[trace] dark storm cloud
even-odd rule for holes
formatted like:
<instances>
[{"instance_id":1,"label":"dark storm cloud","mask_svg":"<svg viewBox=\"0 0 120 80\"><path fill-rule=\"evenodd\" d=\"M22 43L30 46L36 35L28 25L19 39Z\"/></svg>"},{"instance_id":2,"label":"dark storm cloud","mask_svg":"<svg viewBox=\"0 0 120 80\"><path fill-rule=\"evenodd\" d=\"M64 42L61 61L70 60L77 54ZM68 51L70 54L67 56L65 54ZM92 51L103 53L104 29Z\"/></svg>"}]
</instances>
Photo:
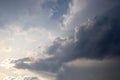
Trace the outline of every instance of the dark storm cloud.
<instances>
[{"instance_id":1,"label":"dark storm cloud","mask_svg":"<svg viewBox=\"0 0 120 80\"><path fill-rule=\"evenodd\" d=\"M100 16L96 16L93 20L82 26L78 27L78 31L76 32L74 36L66 39L62 38L57 38L53 43L47 50L46 52L50 54L55 56L45 59L39 60L35 62L29 64L22 62L24 63L19 63L15 65L16 68L23 69L27 69L32 70L37 72L41 71L56 72L57 72L64 63L73 61L74 60L83 58L90 59L103 60L107 58L113 58L120 57L120 21L120 9L119 11L120 6L116 6L118 7L113 8ZM77 39L77 41L74 41L75 36ZM104 76L103 77L104 79Z\"/></svg>"},{"instance_id":2,"label":"dark storm cloud","mask_svg":"<svg viewBox=\"0 0 120 80\"><path fill-rule=\"evenodd\" d=\"M118 7L114 8L113 9L113 10L106 13L101 16L97 17L95 17L94 21L93 19L93 23L92 26L88 26L88 28L85 27L87 26L82 26L79 30L79 32L77 36L78 38L78 43L77 41L76 45L74 49L76 50L74 50L76 54L76 57L94 58L100 58L109 57L120 56L120 36L119 38L120 34L120 15L119 17L120 11L118 10L120 7L119 5Z\"/></svg>"},{"instance_id":3,"label":"dark storm cloud","mask_svg":"<svg viewBox=\"0 0 120 80\"><path fill-rule=\"evenodd\" d=\"M107 57L115 57L120 56L120 24L120 12L119 10L120 6L118 6L100 16L96 16L92 21L87 21L89 22L85 25L79 27L77 33L72 38L66 39L57 39L49 49L48 47L48 53L53 54L55 54L57 58L57 55L61 55L60 57L64 60L64 59L68 59L68 61L73 59L80 58L94 58L99 59ZM77 42L75 42L73 41L75 36L76 36L77 40Z\"/></svg>"}]
</instances>

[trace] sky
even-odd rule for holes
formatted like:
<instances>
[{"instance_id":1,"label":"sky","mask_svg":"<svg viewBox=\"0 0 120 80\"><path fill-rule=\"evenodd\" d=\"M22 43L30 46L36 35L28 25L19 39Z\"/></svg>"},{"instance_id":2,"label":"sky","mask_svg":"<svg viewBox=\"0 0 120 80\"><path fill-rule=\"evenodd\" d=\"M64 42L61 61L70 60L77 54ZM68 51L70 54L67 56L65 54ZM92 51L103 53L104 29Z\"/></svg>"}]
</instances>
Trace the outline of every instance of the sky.
<instances>
[{"instance_id":1,"label":"sky","mask_svg":"<svg viewBox=\"0 0 120 80\"><path fill-rule=\"evenodd\" d=\"M0 80L119 80L120 78L120 69L119 71L120 63L120 14L120 4L119 0L0 0Z\"/></svg>"}]
</instances>

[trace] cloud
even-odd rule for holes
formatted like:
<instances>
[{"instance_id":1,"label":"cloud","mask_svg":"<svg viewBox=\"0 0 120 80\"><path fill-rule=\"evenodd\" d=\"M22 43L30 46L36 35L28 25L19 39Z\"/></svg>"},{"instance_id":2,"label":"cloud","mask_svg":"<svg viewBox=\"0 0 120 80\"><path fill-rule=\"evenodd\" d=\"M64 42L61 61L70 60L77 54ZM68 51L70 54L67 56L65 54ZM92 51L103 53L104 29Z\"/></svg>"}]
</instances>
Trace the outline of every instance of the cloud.
<instances>
[{"instance_id":1,"label":"cloud","mask_svg":"<svg viewBox=\"0 0 120 80\"><path fill-rule=\"evenodd\" d=\"M118 62L119 59L115 59L117 60L113 59L113 60L111 59L104 60L100 61L96 60L84 59L78 59L76 60L75 60L71 62L64 64L59 71L59 76L58 74L57 80L79 80L77 79L84 80L112 80L114 79L119 80L120 76L119 77L120 72L119 67L120 67L119 63L120 64L119 60Z\"/></svg>"},{"instance_id":2,"label":"cloud","mask_svg":"<svg viewBox=\"0 0 120 80\"><path fill-rule=\"evenodd\" d=\"M109 10L117 5L119 5L119 0L105 0L107 1L101 0L72 0L69 4L68 12L65 14L63 14L63 26L61 28L62 30L66 30L72 32L73 32L74 27L75 27L82 24L88 20L89 19L93 18L95 16L100 15Z\"/></svg>"},{"instance_id":3,"label":"cloud","mask_svg":"<svg viewBox=\"0 0 120 80\"><path fill-rule=\"evenodd\" d=\"M26 76L19 76L15 77L13 76L9 76L3 79L4 80L40 80L36 77L32 77Z\"/></svg>"},{"instance_id":4,"label":"cloud","mask_svg":"<svg viewBox=\"0 0 120 80\"><path fill-rule=\"evenodd\" d=\"M14 66L14 62L18 59L13 58L9 58L4 60L0 63L0 66L8 69L13 67Z\"/></svg>"},{"instance_id":5,"label":"cloud","mask_svg":"<svg viewBox=\"0 0 120 80\"><path fill-rule=\"evenodd\" d=\"M76 53L76 56L91 58L95 58L99 59L100 58L109 57L120 56L119 51L119 46L120 40L119 36L120 34L118 30L120 29L119 26L120 26L119 22L120 20L120 16L117 14L120 13L118 10L119 6L116 6L118 7L112 9L112 12L111 10L99 17L99 16L97 17L93 20L94 22L91 27L90 25L88 29L86 26L82 26L79 30L80 30L77 36L78 38L78 43L77 41L75 49Z\"/></svg>"},{"instance_id":6,"label":"cloud","mask_svg":"<svg viewBox=\"0 0 120 80\"><path fill-rule=\"evenodd\" d=\"M119 39L120 32L119 34L120 27L119 29L120 23L119 25L120 17L119 15L120 11L118 10L119 8L119 6L118 6L114 8L105 13L100 16L95 17L93 20L89 21L85 24L79 27L77 27L77 32L75 29L75 33L70 36L70 37L65 39L59 38L56 39L56 41L54 41L53 45L49 47L47 52L51 54L54 54L57 59L59 59L59 57L63 60L65 59L69 61L70 60L80 58L102 59L108 57L118 57L120 56L119 52L120 42L120 37Z\"/></svg>"},{"instance_id":7,"label":"cloud","mask_svg":"<svg viewBox=\"0 0 120 80\"><path fill-rule=\"evenodd\" d=\"M7 77L6 76L4 73L0 73L0 78L3 80L3 78Z\"/></svg>"},{"instance_id":8,"label":"cloud","mask_svg":"<svg viewBox=\"0 0 120 80\"><path fill-rule=\"evenodd\" d=\"M68 61L67 57L68 57L69 54L68 52L67 51L69 49L71 49L72 45L71 43L72 41L67 42L66 39L63 39L57 38L53 44L53 45L48 48L48 52L47 50L45 54L44 52L44 56L47 52L50 56L51 57L41 59L41 58L38 60L30 64L29 64L24 63L25 61L22 63L15 64L17 65L15 67L19 69L23 68L24 69L29 69L37 72L42 71L56 72L56 70L58 70L62 63ZM66 51L67 54L64 54L65 52Z\"/></svg>"},{"instance_id":9,"label":"cloud","mask_svg":"<svg viewBox=\"0 0 120 80\"><path fill-rule=\"evenodd\" d=\"M72 0L71 4L70 2L69 5L69 9L68 13L63 15L64 20L63 21L64 26L67 27L71 25L72 27L71 22L73 22L73 20L77 13L83 10L87 3L85 2L88 0ZM74 24L74 26L75 26L75 25Z\"/></svg>"},{"instance_id":10,"label":"cloud","mask_svg":"<svg viewBox=\"0 0 120 80\"><path fill-rule=\"evenodd\" d=\"M26 69L34 71L39 73L39 71L46 71L50 72L57 73L60 68L63 64L74 60L83 58L90 59L103 60L107 58L113 58L120 57L120 48L119 50L120 44L120 37L119 39L120 34L119 29L120 31L119 25L120 27L120 19L119 12L120 14L119 7L120 6L118 6L114 8L105 13L100 16L95 17L92 21L89 21L85 24L77 28L79 30L74 32L76 35L71 36L67 38L57 38L53 43L45 52L49 54L53 56L52 57L43 59L39 59L36 61L30 64L24 63L20 63L15 65L16 68L21 69ZM77 41L75 40L77 39ZM76 36L76 39L75 38Z\"/></svg>"}]
</instances>

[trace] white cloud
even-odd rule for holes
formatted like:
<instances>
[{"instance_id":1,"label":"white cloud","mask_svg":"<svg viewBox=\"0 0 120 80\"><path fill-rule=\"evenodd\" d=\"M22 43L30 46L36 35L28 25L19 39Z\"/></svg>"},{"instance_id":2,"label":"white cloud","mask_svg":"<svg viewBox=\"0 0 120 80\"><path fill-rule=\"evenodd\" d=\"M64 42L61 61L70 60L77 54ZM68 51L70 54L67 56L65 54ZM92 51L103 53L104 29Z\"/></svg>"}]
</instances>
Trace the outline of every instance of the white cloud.
<instances>
[{"instance_id":1,"label":"white cloud","mask_svg":"<svg viewBox=\"0 0 120 80\"><path fill-rule=\"evenodd\" d=\"M63 24L66 28L67 27L71 26L71 24L78 13L79 13L86 7L87 3L86 1L88 0L71 0L73 1L69 4L69 8L68 13L63 15L64 21L63 19ZM73 27L74 27L74 26L73 25Z\"/></svg>"},{"instance_id":2,"label":"white cloud","mask_svg":"<svg viewBox=\"0 0 120 80\"><path fill-rule=\"evenodd\" d=\"M4 60L0 63L0 66L8 69L14 66L14 61L18 59L13 58L9 58Z\"/></svg>"}]
</instances>

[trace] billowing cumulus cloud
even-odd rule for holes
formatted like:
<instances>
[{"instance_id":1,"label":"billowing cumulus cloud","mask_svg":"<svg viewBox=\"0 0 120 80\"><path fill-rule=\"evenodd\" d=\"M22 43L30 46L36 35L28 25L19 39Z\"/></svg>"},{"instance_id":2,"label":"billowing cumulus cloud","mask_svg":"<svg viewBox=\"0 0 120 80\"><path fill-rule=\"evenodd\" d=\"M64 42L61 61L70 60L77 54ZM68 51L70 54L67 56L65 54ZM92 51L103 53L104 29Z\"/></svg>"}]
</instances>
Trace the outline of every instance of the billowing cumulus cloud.
<instances>
[{"instance_id":1,"label":"billowing cumulus cloud","mask_svg":"<svg viewBox=\"0 0 120 80\"><path fill-rule=\"evenodd\" d=\"M120 14L119 8L120 8L119 6L116 7L111 9L100 16L95 17L95 18L90 21L90 20L85 24L77 27L77 30L75 30L75 34L67 38L57 38L53 43L46 51L46 53L48 53L53 56L52 57L44 59L40 59L34 62L29 64L25 63L16 64L15 67L19 69L26 69L34 71L39 73L39 71L45 71L54 73L54 72L59 74L58 79L66 80L70 80L71 79L67 76L74 76L71 80L74 78L77 80L80 78L84 80L88 80L86 79L93 80L99 79L108 80L109 78L112 80L115 76L115 78L119 78L119 76L118 75L120 71L118 69L119 63L120 51L119 46L120 48L120 37L119 39L120 34L119 29L120 31L120 18L119 14ZM66 71L62 73L58 73L63 65L68 63L77 59L83 59L81 58L87 59L83 65L83 67L82 64L79 65L78 70L70 67L64 68L63 66L63 69L68 70L66 73ZM72 75L72 73L76 73L78 72L79 74ZM87 75L87 77L83 76L82 78L83 73ZM112 59L112 57L114 62L112 64L112 60L109 61L110 60L108 59ZM91 73L91 75L88 75L89 70ZM114 61L115 58L116 59L117 58L119 59ZM114 74L114 69L116 69L115 73ZM74 72L69 72L69 71L73 71ZM107 63L106 60L108 60L108 61ZM98 74L98 75L95 74L99 73ZM80 74L81 76L81 77L79 76ZM114 76L109 76L112 75ZM90 59L90 63L89 61ZM95 59L95 63L94 61Z\"/></svg>"},{"instance_id":2,"label":"billowing cumulus cloud","mask_svg":"<svg viewBox=\"0 0 120 80\"><path fill-rule=\"evenodd\" d=\"M65 28L72 30L73 30L74 27L82 24L88 20L89 18L93 18L93 17L101 14L115 6L119 4L119 0L105 0L107 1L101 0L72 0L70 4L69 3L69 8L67 14L64 14L63 17L63 27L64 25L63 31Z\"/></svg>"}]
</instances>

